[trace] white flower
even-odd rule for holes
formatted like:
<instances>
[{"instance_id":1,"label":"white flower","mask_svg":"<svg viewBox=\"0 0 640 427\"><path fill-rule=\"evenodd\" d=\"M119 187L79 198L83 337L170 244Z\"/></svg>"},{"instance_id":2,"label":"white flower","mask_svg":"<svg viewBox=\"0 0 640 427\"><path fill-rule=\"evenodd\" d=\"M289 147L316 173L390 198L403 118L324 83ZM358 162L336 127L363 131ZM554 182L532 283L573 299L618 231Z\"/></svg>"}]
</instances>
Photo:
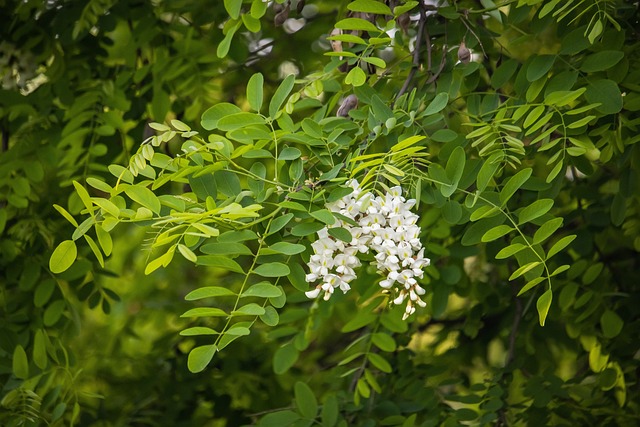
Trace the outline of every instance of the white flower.
<instances>
[{"instance_id":1,"label":"white flower","mask_svg":"<svg viewBox=\"0 0 640 427\"><path fill-rule=\"evenodd\" d=\"M404 199L401 186L392 187L383 197L364 192L356 180L350 180L345 184L353 189L352 193L336 201L326 205L327 209L351 219L356 222L358 227L339 219L334 226L346 228L352 235L352 242L346 243L335 239L329 234L327 226L318 232L318 239L311 244L314 253L310 258L308 265L310 273L306 275L306 280L310 283L322 281L314 290L306 292L308 298L317 298L323 290L323 298L328 301L337 287L345 293L350 289L349 283L356 278L355 269L361 265L358 254L374 251L375 262L378 272L385 277L379 284L382 289L395 289L395 296L391 303L398 305L406 303L403 320L415 312L415 305L423 307L427 304L419 298L426 293L416 280L423 277L423 267L430 265L430 260L424 257L424 249L419 238L421 230L418 224L419 216L409 211L416 203L415 199Z\"/></svg>"}]
</instances>

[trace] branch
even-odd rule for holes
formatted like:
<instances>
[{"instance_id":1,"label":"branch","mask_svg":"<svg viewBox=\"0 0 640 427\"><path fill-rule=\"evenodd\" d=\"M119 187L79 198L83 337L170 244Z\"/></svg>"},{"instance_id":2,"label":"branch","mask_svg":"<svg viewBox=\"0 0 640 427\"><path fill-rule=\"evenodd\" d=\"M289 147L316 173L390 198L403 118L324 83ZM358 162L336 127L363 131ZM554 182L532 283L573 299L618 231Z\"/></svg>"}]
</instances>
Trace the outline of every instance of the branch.
<instances>
[{"instance_id":1,"label":"branch","mask_svg":"<svg viewBox=\"0 0 640 427\"><path fill-rule=\"evenodd\" d=\"M424 4L421 0L419 3L420 15L416 41L414 46L412 67L396 97L396 100L402 96L408 89L420 65L420 51L425 31L425 26L427 17ZM427 31L428 66L430 70L431 60L431 45L428 33Z\"/></svg>"}]
</instances>

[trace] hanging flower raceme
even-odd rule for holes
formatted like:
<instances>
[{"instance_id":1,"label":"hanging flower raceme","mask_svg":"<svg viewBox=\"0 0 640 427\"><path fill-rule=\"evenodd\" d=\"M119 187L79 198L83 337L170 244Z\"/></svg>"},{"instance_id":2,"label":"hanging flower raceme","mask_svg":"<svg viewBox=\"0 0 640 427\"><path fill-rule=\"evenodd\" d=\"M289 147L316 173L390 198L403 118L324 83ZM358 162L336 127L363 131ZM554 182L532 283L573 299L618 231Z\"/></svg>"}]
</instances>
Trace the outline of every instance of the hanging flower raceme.
<instances>
[{"instance_id":1,"label":"hanging flower raceme","mask_svg":"<svg viewBox=\"0 0 640 427\"><path fill-rule=\"evenodd\" d=\"M328 300L337 288L346 293L350 288L349 283L356 278L355 269L361 265L357 255L371 250L375 251L375 264L379 273L385 277L379 284L384 289L394 293L393 304L400 305L407 302L403 319L414 313L417 305L423 307L427 304L420 298L426 291L419 285L417 279L423 278L423 268L430 264L430 260L424 257L424 249L419 239L420 227L416 225L419 217L410 211L417 201L404 199L400 185L392 188L383 196L375 196L370 193L364 193L355 179L346 183L353 189L352 193L334 202L327 205L328 209L349 218L353 223L338 219L335 226L347 229L351 234L352 240L348 243L332 238L327 227L318 232L318 239L311 244L314 251L308 263L310 273L306 277L307 282L312 283L319 282L313 290L306 292L307 297L316 299L322 292L324 300Z\"/></svg>"}]
</instances>

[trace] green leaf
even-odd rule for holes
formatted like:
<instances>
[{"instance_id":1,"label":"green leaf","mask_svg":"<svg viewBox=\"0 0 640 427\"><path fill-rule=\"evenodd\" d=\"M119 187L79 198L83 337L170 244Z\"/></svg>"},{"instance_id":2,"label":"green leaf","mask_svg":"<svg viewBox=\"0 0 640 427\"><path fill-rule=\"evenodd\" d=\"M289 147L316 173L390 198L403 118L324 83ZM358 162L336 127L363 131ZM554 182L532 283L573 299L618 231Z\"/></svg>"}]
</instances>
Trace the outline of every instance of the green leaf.
<instances>
[{"instance_id":1,"label":"green leaf","mask_svg":"<svg viewBox=\"0 0 640 427\"><path fill-rule=\"evenodd\" d=\"M29 365L26 353L24 349L21 345L17 345L14 350L12 360L12 370L14 375L18 378L23 379L27 379L29 376Z\"/></svg>"},{"instance_id":2,"label":"green leaf","mask_svg":"<svg viewBox=\"0 0 640 427\"><path fill-rule=\"evenodd\" d=\"M263 90L264 78L261 73L256 73L250 78L246 88L246 92L247 100L249 104L253 110L259 112L262 106L263 98Z\"/></svg>"},{"instance_id":3,"label":"green leaf","mask_svg":"<svg viewBox=\"0 0 640 427\"><path fill-rule=\"evenodd\" d=\"M292 73L284 79L276 90L270 102L269 107L269 115L271 118L275 118L277 114L285 100L288 96L293 88L295 81L295 77Z\"/></svg>"},{"instance_id":4,"label":"green leaf","mask_svg":"<svg viewBox=\"0 0 640 427\"><path fill-rule=\"evenodd\" d=\"M216 335L220 334L216 331L210 328L206 327L192 327L184 330L179 333L182 336L188 336L209 335Z\"/></svg>"},{"instance_id":5,"label":"green leaf","mask_svg":"<svg viewBox=\"0 0 640 427\"><path fill-rule=\"evenodd\" d=\"M234 114L238 113L242 111L240 108L233 104L223 102L213 106L208 109L203 113L201 123L202 127L206 130L212 130L217 128L218 123L221 118Z\"/></svg>"},{"instance_id":6,"label":"green leaf","mask_svg":"<svg viewBox=\"0 0 640 427\"><path fill-rule=\"evenodd\" d=\"M536 245L543 242L553 235L556 231L562 224L563 218L555 218L543 223L533 236L533 244Z\"/></svg>"},{"instance_id":7,"label":"green leaf","mask_svg":"<svg viewBox=\"0 0 640 427\"><path fill-rule=\"evenodd\" d=\"M86 189L80 184L76 181L73 182L74 187L82 202L89 212L90 215L93 216L94 212L93 204L91 200L90 196Z\"/></svg>"},{"instance_id":8,"label":"green leaf","mask_svg":"<svg viewBox=\"0 0 640 427\"><path fill-rule=\"evenodd\" d=\"M290 272L289 267L285 264L278 262L273 262L269 263L263 264L254 269L252 272L263 277L278 277L287 276Z\"/></svg>"},{"instance_id":9,"label":"green leaf","mask_svg":"<svg viewBox=\"0 0 640 427\"><path fill-rule=\"evenodd\" d=\"M294 215L291 213L287 213L287 214L274 218L269 227L269 236L279 231L283 228L290 222Z\"/></svg>"},{"instance_id":10,"label":"green leaf","mask_svg":"<svg viewBox=\"0 0 640 427\"><path fill-rule=\"evenodd\" d=\"M624 321L622 319L618 314L611 310L605 310L600 319L600 322L604 337L610 339L614 338L620 334L624 325Z\"/></svg>"},{"instance_id":11,"label":"green leaf","mask_svg":"<svg viewBox=\"0 0 640 427\"><path fill-rule=\"evenodd\" d=\"M395 352L397 345L393 337L388 334L384 333L377 332L372 335L372 340L373 344L381 350L387 352Z\"/></svg>"},{"instance_id":12,"label":"green leaf","mask_svg":"<svg viewBox=\"0 0 640 427\"><path fill-rule=\"evenodd\" d=\"M530 177L532 173L532 168L526 168L521 170L509 179L500 192L499 198L502 206L504 206L507 202L515 193Z\"/></svg>"},{"instance_id":13,"label":"green leaf","mask_svg":"<svg viewBox=\"0 0 640 427\"><path fill-rule=\"evenodd\" d=\"M302 223L295 226L291 229L291 235L300 237L305 236L315 233L325 227L324 225L316 222L310 223Z\"/></svg>"},{"instance_id":14,"label":"green leaf","mask_svg":"<svg viewBox=\"0 0 640 427\"><path fill-rule=\"evenodd\" d=\"M292 342L290 342L279 348L274 354L272 359L274 372L278 375L284 374L286 372L294 365L297 360L299 356L299 352L294 346Z\"/></svg>"},{"instance_id":15,"label":"green leaf","mask_svg":"<svg viewBox=\"0 0 640 427\"><path fill-rule=\"evenodd\" d=\"M303 417L309 419L315 419L318 410L318 406L316 398L311 389L308 385L299 381L295 383L294 390L295 399L298 410Z\"/></svg>"},{"instance_id":16,"label":"green leaf","mask_svg":"<svg viewBox=\"0 0 640 427\"><path fill-rule=\"evenodd\" d=\"M594 109L603 114L614 114L620 112L623 106L623 100L621 92L616 82L606 79L599 80L590 82L585 93L585 97L589 103L598 103L601 104Z\"/></svg>"},{"instance_id":17,"label":"green leaf","mask_svg":"<svg viewBox=\"0 0 640 427\"><path fill-rule=\"evenodd\" d=\"M435 97L422 113L425 116L433 115L443 110L447 105L449 99L449 95L445 92L441 92L435 96Z\"/></svg>"},{"instance_id":18,"label":"green leaf","mask_svg":"<svg viewBox=\"0 0 640 427\"><path fill-rule=\"evenodd\" d=\"M444 197L450 197L456 190L463 174L466 160L464 150L462 147L458 146L453 151L448 158L445 170L446 175L449 181L449 184L441 186L441 192Z\"/></svg>"},{"instance_id":19,"label":"green leaf","mask_svg":"<svg viewBox=\"0 0 640 427\"><path fill-rule=\"evenodd\" d=\"M491 84L494 89L500 89L509 81L516 71L518 67L518 61L512 59L503 62L494 72L491 77Z\"/></svg>"},{"instance_id":20,"label":"green leaf","mask_svg":"<svg viewBox=\"0 0 640 427\"><path fill-rule=\"evenodd\" d=\"M362 57L361 60L368 63L372 64L375 66L383 69L387 67L386 63L383 59L376 57Z\"/></svg>"},{"instance_id":21,"label":"green leaf","mask_svg":"<svg viewBox=\"0 0 640 427\"><path fill-rule=\"evenodd\" d=\"M388 361L384 357L379 354L375 353L367 353L367 358L371 364L383 372L388 373L392 372L392 368Z\"/></svg>"},{"instance_id":22,"label":"green leaf","mask_svg":"<svg viewBox=\"0 0 640 427\"><path fill-rule=\"evenodd\" d=\"M328 229L328 233L333 237L344 242L349 243L353 240L353 238L350 232L346 229L342 227L334 227Z\"/></svg>"},{"instance_id":23,"label":"green leaf","mask_svg":"<svg viewBox=\"0 0 640 427\"><path fill-rule=\"evenodd\" d=\"M268 3L263 1L264 0L253 0L252 4L251 5L250 13L253 18L258 19L262 18L264 16L269 5Z\"/></svg>"},{"instance_id":24,"label":"green leaf","mask_svg":"<svg viewBox=\"0 0 640 427\"><path fill-rule=\"evenodd\" d=\"M253 33L257 33L259 32L261 28L261 24L259 19L254 18L252 15L248 14L242 14L241 17L242 21L244 25L249 31Z\"/></svg>"},{"instance_id":25,"label":"green leaf","mask_svg":"<svg viewBox=\"0 0 640 427\"><path fill-rule=\"evenodd\" d=\"M182 244L178 244L178 250L183 257L188 260L195 263L197 261L197 257L186 245Z\"/></svg>"},{"instance_id":26,"label":"green leaf","mask_svg":"<svg viewBox=\"0 0 640 427\"><path fill-rule=\"evenodd\" d=\"M259 316L265 314L265 309L261 306L255 303L249 303L231 312L232 315L237 316L241 315L252 316Z\"/></svg>"},{"instance_id":27,"label":"green leaf","mask_svg":"<svg viewBox=\"0 0 640 427\"><path fill-rule=\"evenodd\" d=\"M153 212L159 215L161 207L161 204L158 198L152 191L145 187L129 185L124 190L127 195L134 201L147 208Z\"/></svg>"},{"instance_id":28,"label":"green leaf","mask_svg":"<svg viewBox=\"0 0 640 427\"><path fill-rule=\"evenodd\" d=\"M190 301L202 299L223 296L235 296L236 294L230 290L223 287L210 286L208 287L202 287L188 293L184 298L185 300Z\"/></svg>"},{"instance_id":29,"label":"green leaf","mask_svg":"<svg viewBox=\"0 0 640 427\"><path fill-rule=\"evenodd\" d=\"M223 243L219 242L214 242L205 244L200 247L200 251L206 254L215 255L252 255L251 250L246 246L240 243L228 242Z\"/></svg>"},{"instance_id":30,"label":"green leaf","mask_svg":"<svg viewBox=\"0 0 640 427\"><path fill-rule=\"evenodd\" d=\"M226 335L237 336L246 336L250 334L250 329L246 327L243 326L233 325L225 332Z\"/></svg>"},{"instance_id":31,"label":"green leaf","mask_svg":"<svg viewBox=\"0 0 640 427\"><path fill-rule=\"evenodd\" d=\"M266 123L264 118L258 114L247 112L240 112L232 114L223 117L218 120L217 124L217 128L223 131L233 131L238 129L247 127L253 125L261 125Z\"/></svg>"},{"instance_id":32,"label":"green leaf","mask_svg":"<svg viewBox=\"0 0 640 427\"><path fill-rule=\"evenodd\" d=\"M189 371L193 373L197 373L203 371L208 365L211 361L217 349L215 345L206 345L193 348L189 354L187 364Z\"/></svg>"},{"instance_id":33,"label":"green leaf","mask_svg":"<svg viewBox=\"0 0 640 427\"><path fill-rule=\"evenodd\" d=\"M330 394L325 400L322 406L321 415L322 427L334 427L337 422L338 418L338 414L339 410L337 398L336 398L335 394Z\"/></svg>"},{"instance_id":34,"label":"green leaf","mask_svg":"<svg viewBox=\"0 0 640 427\"><path fill-rule=\"evenodd\" d=\"M541 326L544 326L551 304L552 300L552 293L551 289L546 290L538 299L536 305L539 316L539 321Z\"/></svg>"},{"instance_id":35,"label":"green leaf","mask_svg":"<svg viewBox=\"0 0 640 427\"><path fill-rule=\"evenodd\" d=\"M383 3L373 0L355 0L346 6L350 11L368 13L386 15L392 15L392 11L388 6Z\"/></svg>"},{"instance_id":36,"label":"green leaf","mask_svg":"<svg viewBox=\"0 0 640 427\"><path fill-rule=\"evenodd\" d=\"M289 161L293 160L298 159L301 155L302 154L300 150L294 147L285 147L278 155L278 160Z\"/></svg>"},{"instance_id":37,"label":"green leaf","mask_svg":"<svg viewBox=\"0 0 640 427\"><path fill-rule=\"evenodd\" d=\"M49 261L49 268L52 273L57 274L64 272L75 262L77 255L77 248L75 242L71 240L67 240L60 243L53 252Z\"/></svg>"},{"instance_id":38,"label":"green leaf","mask_svg":"<svg viewBox=\"0 0 640 427\"><path fill-rule=\"evenodd\" d=\"M243 274L245 271L238 263L224 256L214 255L205 255L197 258L196 264L198 265L214 267L221 268L230 271Z\"/></svg>"},{"instance_id":39,"label":"green leaf","mask_svg":"<svg viewBox=\"0 0 640 427\"><path fill-rule=\"evenodd\" d=\"M179 317L226 317L227 313L222 310L218 308L202 307L197 307L199 308L194 308L187 311Z\"/></svg>"},{"instance_id":40,"label":"green leaf","mask_svg":"<svg viewBox=\"0 0 640 427\"><path fill-rule=\"evenodd\" d=\"M112 252L113 246L111 235L101 226L96 224L95 229L98 241L102 249L106 256L110 256Z\"/></svg>"},{"instance_id":41,"label":"green leaf","mask_svg":"<svg viewBox=\"0 0 640 427\"><path fill-rule=\"evenodd\" d=\"M300 415L297 413L290 410L282 410L266 414L260 421L258 425L260 427L273 427L292 426L296 421L300 420Z\"/></svg>"},{"instance_id":42,"label":"green leaf","mask_svg":"<svg viewBox=\"0 0 640 427\"><path fill-rule=\"evenodd\" d=\"M341 330L342 333L351 332L357 330L361 328L370 324L376 320L376 316L370 313L364 312L357 312L354 317L345 324Z\"/></svg>"},{"instance_id":43,"label":"green leaf","mask_svg":"<svg viewBox=\"0 0 640 427\"><path fill-rule=\"evenodd\" d=\"M78 224L74 217L65 209L62 206L55 204L52 206L68 221L73 225L78 228ZM6 211L2 211L6 216Z\"/></svg>"},{"instance_id":44,"label":"green leaf","mask_svg":"<svg viewBox=\"0 0 640 427\"><path fill-rule=\"evenodd\" d=\"M241 25L241 21L238 21L229 28L222 41L218 45L216 52L217 58L223 58L227 56L232 41L236 31L238 30ZM233 0L236 1L242 1L240 0Z\"/></svg>"},{"instance_id":45,"label":"green leaf","mask_svg":"<svg viewBox=\"0 0 640 427\"><path fill-rule=\"evenodd\" d=\"M315 211L311 212L311 216L327 225L332 225L336 222L335 218L331 212L329 210L325 209Z\"/></svg>"},{"instance_id":46,"label":"green leaf","mask_svg":"<svg viewBox=\"0 0 640 427\"><path fill-rule=\"evenodd\" d=\"M540 55L534 57L527 68L526 77L529 82L533 82L536 81L547 74L553 65L555 61L555 55Z\"/></svg>"},{"instance_id":47,"label":"green leaf","mask_svg":"<svg viewBox=\"0 0 640 427\"><path fill-rule=\"evenodd\" d=\"M305 246L300 244L295 244L287 242L277 242L269 247L269 249L275 252L284 254L289 255L294 255L305 251Z\"/></svg>"},{"instance_id":48,"label":"green leaf","mask_svg":"<svg viewBox=\"0 0 640 427\"><path fill-rule=\"evenodd\" d=\"M268 282L261 282L252 286L244 292L241 296L244 297L249 297L272 298L281 296L282 292L278 287Z\"/></svg>"},{"instance_id":49,"label":"green leaf","mask_svg":"<svg viewBox=\"0 0 640 427\"><path fill-rule=\"evenodd\" d=\"M504 259L516 254L527 247L526 245L519 243L514 243L502 249L496 254L495 258L498 259Z\"/></svg>"},{"instance_id":50,"label":"green leaf","mask_svg":"<svg viewBox=\"0 0 640 427\"><path fill-rule=\"evenodd\" d=\"M46 340L44 332L40 329L36 331L34 336L33 351L33 358L35 365L39 368L44 370L47 366L48 362L48 359L46 347Z\"/></svg>"},{"instance_id":51,"label":"green leaf","mask_svg":"<svg viewBox=\"0 0 640 427\"><path fill-rule=\"evenodd\" d=\"M274 307L270 306L266 306L265 308L265 312L264 314L259 316L262 322L269 326L276 326L279 322L279 317L278 313Z\"/></svg>"},{"instance_id":52,"label":"green leaf","mask_svg":"<svg viewBox=\"0 0 640 427\"><path fill-rule=\"evenodd\" d=\"M515 270L509 278L510 281L515 279L528 272L534 268L541 264L541 261L534 261L525 264L521 266L516 270Z\"/></svg>"},{"instance_id":53,"label":"green leaf","mask_svg":"<svg viewBox=\"0 0 640 427\"><path fill-rule=\"evenodd\" d=\"M546 278L544 277L538 277L530 281L518 292L517 296L519 296L525 293L540 283L546 280Z\"/></svg>"},{"instance_id":54,"label":"green leaf","mask_svg":"<svg viewBox=\"0 0 640 427\"><path fill-rule=\"evenodd\" d=\"M365 31L376 34L382 32L375 25L368 21L360 18L347 18L339 21L335 24L335 28L345 30L356 30Z\"/></svg>"},{"instance_id":55,"label":"green leaf","mask_svg":"<svg viewBox=\"0 0 640 427\"><path fill-rule=\"evenodd\" d=\"M576 237L576 235L570 235L562 238L554 244L548 252L547 255L546 259L549 259L553 256L561 251L569 245Z\"/></svg>"},{"instance_id":56,"label":"green leaf","mask_svg":"<svg viewBox=\"0 0 640 427\"><path fill-rule=\"evenodd\" d=\"M534 202L528 206L524 208L518 213L519 225L529 222L547 213L553 207L554 201L553 199L541 199Z\"/></svg>"},{"instance_id":57,"label":"green leaf","mask_svg":"<svg viewBox=\"0 0 640 427\"><path fill-rule=\"evenodd\" d=\"M363 85L366 81L367 77L365 72L360 67L356 66L356 67L352 68L346 76L344 82L354 87L358 87Z\"/></svg>"},{"instance_id":58,"label":"green leaf","mask_svg":"<svg viewBox=\"0 0 640 427\"><path fill-rule=\"evenodd\" d=\"M602 71L609 69L616 65L624 56L624 52L611 50L605 50L590 55L586 57L580 69L583 72L588 72L586 73Z\"/></svg>"},{"instance_id":59,"label":"green leaf","mask_svg":"<svg viewBox=\"0 0 640 427\"><path fill-rule=\"evenodd\" d=\"M492 228L485 233L481 238L481 242L490 242L496 240L501 237L516 229L507 225L499 225L493 228Z\"/></svg>"}]
</instances>

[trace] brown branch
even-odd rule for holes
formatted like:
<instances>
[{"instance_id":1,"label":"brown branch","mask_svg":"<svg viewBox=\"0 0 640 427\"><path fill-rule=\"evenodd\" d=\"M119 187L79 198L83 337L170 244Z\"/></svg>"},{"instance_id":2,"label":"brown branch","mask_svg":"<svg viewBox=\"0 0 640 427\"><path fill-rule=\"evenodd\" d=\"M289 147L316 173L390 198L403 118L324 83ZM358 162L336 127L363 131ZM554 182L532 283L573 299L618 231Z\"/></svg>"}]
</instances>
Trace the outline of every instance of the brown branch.
<instances>
[{"instance_id":1,"label":"brown branch","mask_svg":"<svg viewBox=\"0 0 640 427\"><path fill-rule=\"evenodd\" d=\"M412 67L396 97L396 100L402 96L408 89L420 65L420 52L425 32L425 27L427 16L425 6L421 0L419 3L420 15L416 40L413 53ZM428 63L430 69L431 55L431 44L429 36L427 31L427 38L426 42L428 51Z\"/></svg>"}]
</instances>

